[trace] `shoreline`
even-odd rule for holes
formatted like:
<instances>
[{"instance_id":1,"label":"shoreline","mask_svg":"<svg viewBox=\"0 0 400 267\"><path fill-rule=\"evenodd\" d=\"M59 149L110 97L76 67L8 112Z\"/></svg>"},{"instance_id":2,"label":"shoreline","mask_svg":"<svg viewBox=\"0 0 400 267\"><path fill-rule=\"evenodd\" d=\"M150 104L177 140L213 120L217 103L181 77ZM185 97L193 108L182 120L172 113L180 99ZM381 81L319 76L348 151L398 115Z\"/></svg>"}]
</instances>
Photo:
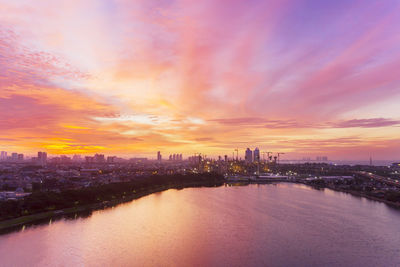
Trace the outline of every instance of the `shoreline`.
<instances>
[{"instance_id":1,"label":"shoreline","mask_svg":"<svg viewBox=\"0 0 400 267\"><path fill-rule=\"evenodd\" d=\"M224 183L218 184L211 184L208 182L190 182L183 184L175 184L155 187L144 190L122 198L116 199L111 201L95 203L91 204L57 210L38 213L0 221L0 235L10 233L15 231L22 230L26 226L31 226L36 224L40 225L43 222L53 219L63 218L69 215L78 214L82 214L86 212L91 212L103 209L110 208L153 194L173 189L179 190L185 188L208 187L218 187L224 185Z\"/></svg>"},{"instance_id":2,"label":"shoreline","mask_svg":"<svg viewBox=\"0 0 400 267\"><path fill-rule=\"evenodd\" d=\"M383 203L388 205L394 208L399 209L400 209L400 203L398 202L394 202L379 198L371 196L362 192L349 190L334 189L329 187L323 187L333 191L345 193L350 194L350 195L362 198L363 197L367 199Z\"/></svg>"},{"instance_id":3,"label":"shoreline","mask_svg":"<svg viewBox=\"0 0 400 267\"><path fill-rule=\"evenodd\" d=\"M329 187L316 187L304 183L287 181L271 182L234 182L224 181L226 182L210 184L209 182L191 182L183 184L175 184L155 187L146 189L141 192L138 192L128 196L110 201L96 203L52 211L42 212L25 216L18 217L6 220L0 221L0 235L18 231L24 229L25 226L29 226L38 225L52 219L59 219L64 218L68 219L68 216L75 214L75 219L78 214L82 216L85 212L91 212L103 209L111 208L149 195L173 189L180 190L180 189L202 187L219 187L228 184L241 184L245 185L254 184L268 184L287 183L302 184L318 190L319 189L329 189L336 192L346 193L353 196L383 203L395 209L400 209L400 203L374 197L361 192L348 190L337 189Z\"/></svg>"},{"instance_id":4,"label":"shoreline","mask_svg":"<svg viewBox=\"0 0 400 267\"><path fill-rule=\"evenodd\" d=\"M308 186L317 190L324 189L329 189L333 191L338 192L345 193L353 196L362 198L363 197L369 200L372 200L378 202L384 203L393 208L400 209L400 202L396 202L388 201L388 200L371 196L362 192L350 190L339 189L330 187L320 186L315 186L307 184L308 183L289 181L264 181L260 182L254 181L234 181L230 182L226 182L226 184L242 184L246 185L253 184L272 184L285 183L302 184Z\"/></svg>"}]
</instances>

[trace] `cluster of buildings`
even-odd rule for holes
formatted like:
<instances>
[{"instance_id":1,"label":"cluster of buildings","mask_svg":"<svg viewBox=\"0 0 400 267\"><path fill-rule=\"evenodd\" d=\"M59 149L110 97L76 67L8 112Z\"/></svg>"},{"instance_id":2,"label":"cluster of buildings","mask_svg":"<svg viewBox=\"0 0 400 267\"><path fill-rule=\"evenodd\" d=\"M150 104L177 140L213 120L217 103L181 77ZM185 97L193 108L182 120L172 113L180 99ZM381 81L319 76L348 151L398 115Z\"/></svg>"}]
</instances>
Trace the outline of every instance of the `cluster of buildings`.
<instances>
[{"instance_id":1,"label":"cluster of buildings","mask_svg":"<svg viewBox=\"0 0 400 267\"><path fill-rule=\"evenodd\" d=\"M16 153L14 152L10 154L9 155L7 151L1 151L0 154L0 161L2 162L6 162L21 163L25 161L24 156L24 154L20 153ZM37 155L37 157L32 157L31 159L31 163L39 164L41 165L45 165L47 162L47 153L45 152L38 152Z\"/></svg>"},{"instance_id":2,"label":"cluster of buildings","mask_svg":"<svg viewBox=\"0 0 400 267\"><path fill-rule=\"evenodd\" d=\"M258 162L260 161L260 150L257 148L254 149L254 151L250 150L250 148L247 148L245 152L245 160L247 163Z\"/></svg>"},{"instance_id":3,"label":"cluster of buildings","mask_svg":"<svg viewBox=\"0 0 400 267\"><path fill-rule=\"evenodd\" d=\"M303 156L302 161L310 162L313 161L322 162L326 162L328 161L328 157L326 156L316 156L314 160L310 157L304 157Z\"/></svg>"},{"instance_id":4,"label":"cluster of buildings","mask_svg":"<svg viewBox=\"0 0 400 267\"><path fill-rule=\"evenodd\" d=\"M182 161L183 159L183 158L182 154L172 154L170 155L169 156L169 161Z\"/></svg>"},{"instance_id":5,"label":"cluster of buildings","mask_svg":"<svg viewBox=\"0 0 400 267\"><path fill-rule=\"evenodd\" d=\"M14 153L10 153L12 154L8 155L7 151L1 151L0 154L0 161L5 161L20 162L24 160L24 154Z\"/></svg>"},{"instance_id":6,"label":"cluster of buildings","mask_svg":"<svg viewBox=\"0 0 400 267\"><path fill-rule=\"evenodd\" d=\"M151 175L164 175L215 172L236 179L259 179L263 177L267 180L271 178L275 179L284 177L307 183L314 183L322 180L324 183L339 186L343 189L354 186L352 173L361 171L374 172L398 182L400 178L400 164L396 163L389 167L336 165L318 162L311 163L281 164L276 160L279 153L272 159L269 152L261 152L257 147L253 150L246 148L244 160L238 156L238 149L230 158L226 155L215 159L199 154L183 158L183 154L172 154L164 161L159 150L156 159L138 158L125 159L114 156L107 156L100 154L82 157L81 155L48 157L47 152L38 152L36 156L29 159L18 161L18 153L12 153L10 157L5 151L1 152L0 169L0 199L17 199L32 191L58 191L132 180ZM387 184L368 180L357 186L361 186L378 190L389 190ZM263 157L267 154L267 160Z\"/></svg>"}]
</instances>

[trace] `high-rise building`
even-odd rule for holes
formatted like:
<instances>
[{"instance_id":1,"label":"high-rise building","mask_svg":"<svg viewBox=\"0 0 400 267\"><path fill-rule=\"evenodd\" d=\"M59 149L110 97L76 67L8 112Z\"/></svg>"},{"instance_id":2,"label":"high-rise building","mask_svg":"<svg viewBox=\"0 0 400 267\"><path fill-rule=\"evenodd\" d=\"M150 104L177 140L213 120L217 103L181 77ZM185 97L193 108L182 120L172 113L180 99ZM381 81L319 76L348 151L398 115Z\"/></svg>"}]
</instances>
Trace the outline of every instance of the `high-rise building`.
<instances>
[{"instance_id":1,"label":"high-rise building","mask_svg":"<svg viewBox=\"0 0 400 267\"><path fill-rule=\"evenodd\" d=\"M82 159L81 155L74 155L72 159L74 162L81 162L82 160Z\"/></svg>"},{"instance_id":2,"label":"high-rise building","mask_svg":"<svg viewBox=\"0 0 400 267\"><path fill-rule=\"evenodd\" d=\"M162 156L160 151L158 151L157 154L157 161L160 162L162 161Z\"/></svg>"},{"instance_id":3,"label":"high-rise building","mask_svg":"<svg viewBox=\"0 0 400 267\"><path fill-rule=\"evenodd\" d=\"M12 153L11 156L12 161L18 161L18 153Z\"/></svg>"},{"instance_id":4,"label":"high-rise building","mask_svg":"<svg viewBox=\"0 0 400 267\"><path fill-rule=\"evenodd\" d=\"M118 157L114 156L108 156L107 159L107 163L115 163L116 162L116 158Z\"/></svg>"},{"instance_id":5,"label":"high-rise building","mask_svg":"<svg viewBox=\"0 0 400 267\"><path fill-rule=\"evenodd\" d=\"M256 162L259 162L260 160L260 152L258 148L255 148L253 155L254 154L253 160Z\"/></svg>"},{"instance_id":6,"label":"high-rise building","mask_svg":"<svg viewBox=\"0 0 400 267\"><path fill-rule=\"evenodd\" d=\"M18 154L18 161L23 161L24 159L24 154Z\"/></svg>"},{"instance_id":7,"label":"high-rise building","mask_svg":"<svg viewBox=\"0 0 400 267\"><path fill-rule=\"evenodd\" d=\"M7 152L5 151L1 151L0 158L0 160L4 161L7 160Z\"/></svg>"},{"instance_id":8,"label":"high-rise building","mask_svg":"<svg viewBox=\"0 0 400 267\"><path fill-rule=\"evenodd\" d=\"M253 162L253 154L252 152L248 147L245 152L245 160L248 164L249 163Z\"/></svg>"},{"instance_id":9,"label":"high-rise building","mask_svg":"<svg viewBox=\"0 0 400 267\"><path fill-rule=\"evenodd\" d=\"M94 162L97 163L103 163L105 162L105 158L104 154L95 154L94 158Z\"/></svg>"},{"instance_id":10,"label":"high-rise building","mask_svg":"<svg viewBox=\"0 0 400 267\"><path fill-rule=\"evenodd\" d=\"M46 164L47 160L47 153L45 152L38 152L38 156L37 159L39 164L44 165Z\"/></svg>"},{"instance_id":11,"label":"high-rise building","mask_svg":"<svg viewBox=\"0 0 400 267\"><path fill-rule=\"evenodd\" d=\"M85 156L85 162L88 163L93 163L94 161L94 157L90 156Z\"/></svg>"},{"instance_id":12,"label":"high-rise building","mask_svg":"<svg viewBox=\"0 0 400 267\"><path fill-rule=\"evenodd\" d=\"M316 161L327 161L328 159L328 157L326 156L317 156L316 159Z\"/></svg>"}]
</instances>

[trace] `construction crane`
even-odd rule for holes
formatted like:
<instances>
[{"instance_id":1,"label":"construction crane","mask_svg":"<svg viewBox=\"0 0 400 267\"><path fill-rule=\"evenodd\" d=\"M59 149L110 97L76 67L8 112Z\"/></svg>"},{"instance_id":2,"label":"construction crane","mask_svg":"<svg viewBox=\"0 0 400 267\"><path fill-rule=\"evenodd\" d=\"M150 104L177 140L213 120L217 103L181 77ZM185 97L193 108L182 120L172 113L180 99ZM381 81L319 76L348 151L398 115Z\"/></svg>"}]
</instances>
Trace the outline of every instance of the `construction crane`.
<instances>
[{"instance_id":1,"label":"construction crane","mask_svg":"<svg viewBox=\"0 0 400 267\"><path fill-rule=\"evenodd\" d=\"M281 155L286 153L277 153L278 157L278 165L280 162L280 155Z\"/></svg>"},{"instance_id":2,"label":"construction crane","mask_svg":"<svg viewBox=\"0 0 400 267\"><path fill-rule=\"evenodd\" d=\"M263 161L265 162L265 154L267 154L267 160L269 160L270 156L269 155L273 152L269 152L263 151L261 152L263 157Z\"/></svg>"},{"instance_id":3,"label":"construction crane","mask_svg":"<svg viewBox=\"0 0 400 267\"><path fill-rule=\"evenodd\" d=\"M272 160L272 156L269 155L273 153L274 152L265 152L267 153L267 157L270 162Z\"/></svg>"}]
</instances>

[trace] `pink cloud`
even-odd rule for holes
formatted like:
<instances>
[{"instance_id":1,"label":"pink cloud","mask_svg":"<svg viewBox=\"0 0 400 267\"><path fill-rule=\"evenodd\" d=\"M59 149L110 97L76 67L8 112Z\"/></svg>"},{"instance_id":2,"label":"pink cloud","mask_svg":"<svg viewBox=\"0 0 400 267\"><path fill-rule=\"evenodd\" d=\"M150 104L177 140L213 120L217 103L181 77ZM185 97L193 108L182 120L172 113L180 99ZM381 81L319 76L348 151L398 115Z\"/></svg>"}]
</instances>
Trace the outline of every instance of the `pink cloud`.
<instances>
[{"instance_id":1,"label":"pink cloud","mask_svg":"<svg viewBox=\"0 0 400 267\"><path fill-rule=\"evenodd\" d=\"M287 149L291 146L303 150L307 147L312 151L318 146L334 148L334 143L341 145L375 146L385 141L372 139L365 143L338 133L341 128L374 129L374 134L394 143L393 127L400 125L398 115L364 114L348 115L353 111L400 97L399 87L400 65L398 2L390 0L384 3L371 1L308 2L304 1L191 1L187 0L167 1L142 0L138 1L72 1L29 3L20 6L13 2L0 0L0 105L0 128L17 139L36 137L41 141L60 136L74 140L68 147L95 146L103 143L107 150L119 152L124 150L124 142L132 142L132 151L145 151L149 147L166 148L177 145L188 151L195 149L191 144L201 141L206 151L226 151L239 144L262 142L267 146ZM287 143L273 139L277 134L298 140ZM120 120L125 116L141 116L143 122ZM314 149L311 140L318 134L328 142L314 140ZM27 141L24 145L33 147L44 144ZM64 125L84 127L69 128ZM109 118L102 121L94 118Z\"/></svg>"}]
</instances>

